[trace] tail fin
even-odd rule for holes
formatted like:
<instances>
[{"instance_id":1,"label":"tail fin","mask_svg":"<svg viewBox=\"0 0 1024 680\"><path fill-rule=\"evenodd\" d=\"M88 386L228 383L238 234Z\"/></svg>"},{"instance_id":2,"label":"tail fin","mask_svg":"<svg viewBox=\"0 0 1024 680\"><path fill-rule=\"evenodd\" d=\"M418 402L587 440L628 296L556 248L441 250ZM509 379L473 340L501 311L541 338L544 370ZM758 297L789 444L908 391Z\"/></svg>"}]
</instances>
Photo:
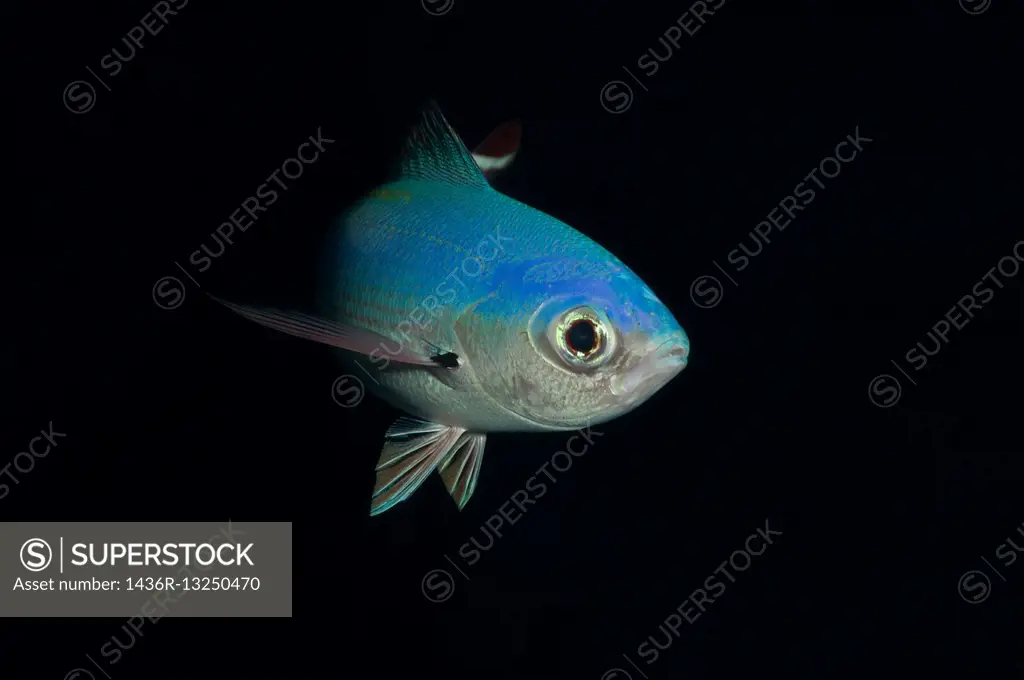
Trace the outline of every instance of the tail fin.
<instances>
[{"instance_id":1,"label":"tail fin","mask_svg":"<svg viewBox=\"0 0 1024 680\"><path fill-rule=\"evenodd\" d=\"M473 158L487 179L491 179L509 167L518 153L522 135L522 128L520 120L511 120L500 125L487 136L472 152Z\"/></svg>"}]
</instances>

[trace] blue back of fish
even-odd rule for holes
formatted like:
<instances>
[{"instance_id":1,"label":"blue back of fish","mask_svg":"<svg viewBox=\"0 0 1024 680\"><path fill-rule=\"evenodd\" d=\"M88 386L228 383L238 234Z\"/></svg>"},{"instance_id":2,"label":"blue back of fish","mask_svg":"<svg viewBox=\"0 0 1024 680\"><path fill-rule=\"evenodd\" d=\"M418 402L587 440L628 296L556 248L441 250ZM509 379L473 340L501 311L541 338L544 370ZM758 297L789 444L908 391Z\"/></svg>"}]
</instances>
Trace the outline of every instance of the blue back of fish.
<instances>
[{"instance_id":1,"label":"blue back of fish","mask_svg":"<svg viewBox=\"0 0 1024 680\"><path fill-rule=\"evenodd\" d=\"M509 270L545 260L557 261L569 259L622 264L604 248L566 224L487 187L457 186L443 182L415 179L395 182L381 187L340 219L329 249L325 306L338 319L391 335L398 324L420 314L414 310L436 305L445 308L433 314L448 316L443 310L459 310L495 291L497 279Z\"/></svg>"}]
</instances>

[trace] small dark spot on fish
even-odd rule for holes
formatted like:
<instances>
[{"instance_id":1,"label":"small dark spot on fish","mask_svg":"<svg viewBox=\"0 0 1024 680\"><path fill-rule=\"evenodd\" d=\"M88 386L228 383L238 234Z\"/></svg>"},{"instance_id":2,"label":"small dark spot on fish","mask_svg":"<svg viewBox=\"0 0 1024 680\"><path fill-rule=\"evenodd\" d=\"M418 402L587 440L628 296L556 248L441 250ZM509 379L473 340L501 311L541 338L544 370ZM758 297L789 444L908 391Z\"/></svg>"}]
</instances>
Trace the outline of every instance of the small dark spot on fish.
<instances>
[{"instance_id":1,"label":"small dark spot on fish","mask_svg":"<svg viewBox=\"0 0 1024 680\"><path fill-rule=\"evenodd\" d=\"M452 352L446 352L446 353L435 355L429 358L442 367L451 369L458 368L460 364L458 355Z\"/></svg>"}]
</instances>

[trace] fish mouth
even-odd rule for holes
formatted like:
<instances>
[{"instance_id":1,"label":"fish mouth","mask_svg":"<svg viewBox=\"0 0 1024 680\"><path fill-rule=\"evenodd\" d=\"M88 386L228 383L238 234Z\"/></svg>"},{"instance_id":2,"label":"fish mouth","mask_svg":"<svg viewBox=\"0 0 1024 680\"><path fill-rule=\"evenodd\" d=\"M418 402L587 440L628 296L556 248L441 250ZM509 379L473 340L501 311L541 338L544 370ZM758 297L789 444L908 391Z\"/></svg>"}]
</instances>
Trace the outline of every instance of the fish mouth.
<instances>
[{"instance_id":1,"label":"fish mouth","mask_svg":"<svg viewBox=\"0 0 1024 680\"><path fill-rule=\"evenodd\" d=\"M651 382L655 378L659 378L656 389L666 383L687 365L689 352L689 346L685 341L679 338L672 338L659 346L623 375L614 377L611 382L611 391L618 396L625 396L636 392L641 385Z\"/></svg>"}]
</instances>

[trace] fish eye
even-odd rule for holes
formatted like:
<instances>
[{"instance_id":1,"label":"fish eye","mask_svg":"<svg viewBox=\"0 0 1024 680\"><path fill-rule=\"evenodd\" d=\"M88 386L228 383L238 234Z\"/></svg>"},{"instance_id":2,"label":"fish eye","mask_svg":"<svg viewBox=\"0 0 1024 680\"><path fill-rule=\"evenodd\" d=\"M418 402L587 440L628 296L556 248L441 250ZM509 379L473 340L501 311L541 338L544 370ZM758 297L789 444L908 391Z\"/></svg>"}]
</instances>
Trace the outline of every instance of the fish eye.
<instances>
[{"instance_id":1,"label":"fish eye","mask_svg":"<svg viewBox=\"0 0 1024 680\"><path fill-rule=\"evenodd\" d=\"M583 307L571 310L558 321L554 334L556 336L558 349L564 360L572 366L591 367L601 364L611 354L608 350L612 333L606 319L590 308Z\"/></svg>"},{"instance_id":2,"label":"fish eye","mask_svg":"<svg viewBox=\"0 0 1024 680\"><path fill-rule=\"evenodd\" d=\"M597 327L590 319L581 319L573 322L565 333L565 341L567 348L581 358L588 356L599 348L599 337Z\"/></svg>"}]
</instances>

